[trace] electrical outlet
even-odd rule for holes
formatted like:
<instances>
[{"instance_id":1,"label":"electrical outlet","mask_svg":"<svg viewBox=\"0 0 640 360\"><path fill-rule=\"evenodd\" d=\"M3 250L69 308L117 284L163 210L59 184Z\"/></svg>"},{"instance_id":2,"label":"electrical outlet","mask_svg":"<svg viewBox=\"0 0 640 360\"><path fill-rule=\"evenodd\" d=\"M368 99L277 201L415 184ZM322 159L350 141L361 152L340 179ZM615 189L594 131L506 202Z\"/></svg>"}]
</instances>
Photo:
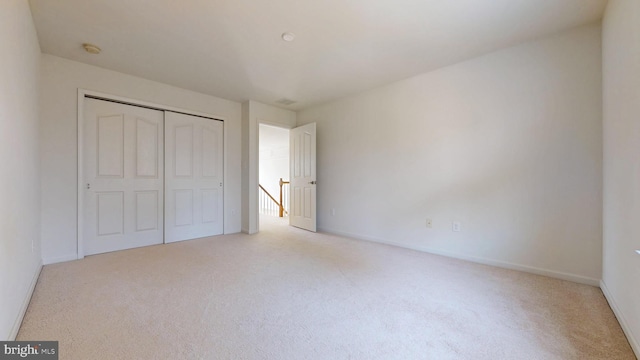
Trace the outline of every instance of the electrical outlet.
<instances>
[{"instance_id":1,"label":"electrical outlet","mask_svg":"<svg viewBox=\"0 0 640 360\"><path fill-rule=\"evenodd\" d=\"M432 219L428 218L426 220L426 227L428 228L432 228L433 224L432 223Z\"/></svg>"},{"instance_id":2,"label":"electrical outlet","mask_svg":"<svg viewBox=\"0 0 640 360\"><path fill-rule=\"evenodd\" d=\"M455 232L460 232L461 230L461 223L456 221L452 223L452 230Z\"/></svg>"}]
</instances>

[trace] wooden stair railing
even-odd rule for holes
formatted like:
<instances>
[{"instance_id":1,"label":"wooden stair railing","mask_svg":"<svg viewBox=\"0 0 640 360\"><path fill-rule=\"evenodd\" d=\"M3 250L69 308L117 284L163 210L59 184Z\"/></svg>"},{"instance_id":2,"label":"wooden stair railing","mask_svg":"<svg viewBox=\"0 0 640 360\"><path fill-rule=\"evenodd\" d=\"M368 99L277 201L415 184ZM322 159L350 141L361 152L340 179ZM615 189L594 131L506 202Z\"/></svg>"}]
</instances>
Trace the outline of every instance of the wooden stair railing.
<instances>
[{"instance_id":1,"label":"wooden stair railing","mask_svg":"<svg viewBox=\"0 0 640 360\"><path fill-rule=\"evenodd\" d=\"M286 211L287 215L289 213L284 209L283 196L283 186L291 183L288 181L283 181L282 177L279 180L279 187L280 191L279 192L280 198L279 205L280 203L279 212L279 217L283 217L283 216Z\"/></svg>"},{"instance_id":2,"label":"wooden stair railing","mask_svg":"<svg viewBox=\"0 0 640 360\"><path fill-rule=\"evenodd\" d=\"M269 205L264 203L266 199L270 199L277 209L279 217L283 217L286 213L288 216L288 212L285 208L285 200L288 200L288 193L289 192L283 191L283 187L289 184L289 181L284 181L280 177L279 184L279 201L273 196L259 183L259 189L262 190L266 198L263 196L260 197L260 209L262 212L273 211L273 205ZM284 199L285 196L287 199Z\"/></svg>"}]
</instances>

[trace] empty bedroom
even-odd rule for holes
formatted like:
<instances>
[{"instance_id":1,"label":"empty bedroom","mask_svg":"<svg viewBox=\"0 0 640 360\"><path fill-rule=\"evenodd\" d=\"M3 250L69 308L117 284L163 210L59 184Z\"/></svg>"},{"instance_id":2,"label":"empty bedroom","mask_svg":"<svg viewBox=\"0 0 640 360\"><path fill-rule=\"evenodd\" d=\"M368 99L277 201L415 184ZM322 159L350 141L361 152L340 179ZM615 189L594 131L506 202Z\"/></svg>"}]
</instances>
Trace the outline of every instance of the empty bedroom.
<instances>
[{"instance_id":1,"label":"empty bedroom","mask_svg":"<svg viewBox=\"0 0 640 360\"><path fill-rule=\"evenodd\" d=\"M215 0L4 0L0 2L0 278L0 359L637 359L640 352L640 0L399 0L297 1Z\"/></svg>"}]
</instances>

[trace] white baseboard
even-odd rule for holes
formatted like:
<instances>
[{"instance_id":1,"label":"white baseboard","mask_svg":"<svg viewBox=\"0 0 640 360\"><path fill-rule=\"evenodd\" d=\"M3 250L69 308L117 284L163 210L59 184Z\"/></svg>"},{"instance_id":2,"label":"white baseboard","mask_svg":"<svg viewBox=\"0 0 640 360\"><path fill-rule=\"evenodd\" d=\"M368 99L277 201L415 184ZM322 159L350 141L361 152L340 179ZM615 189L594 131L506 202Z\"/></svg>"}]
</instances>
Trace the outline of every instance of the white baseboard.
<instances>
[{"instance_id":1,"label":"white baseboard","mask_svg":"<svg viewBox=\"0 0 640 360\"><path fill-rule=\"evenodd\" d=\"M606 285L603 279L600 283L600 287L605 297L614 313L624 332L637 358L640 358L640 345L639 341L637 337L635 337L624 316Z\"/></svg>"},{"instance_id":2,"label":"white baseboard","mask_svg":"<svg viewBox=\"0 0 640 360\"><path fill-rule=\"evenodd\" d=\"M14 324L9 335L9 341L14 341L17 336L32 296L35 289L35 287L43 266L42 261L40 261L37 270L34 275L31 282L27 295L26 295Z\"/></svg>"},{"instance_id":3,"label":"white baseboard","mask_svg":"<svg viewBox=\"0 0 640 360\"><path fill-rule=\"evenodd\" d=\"M433 249L426 247L413 246L376 238L343 232L325 228L319 228L319 231L340 236L361 240L380 243L429 253L473 262L503 268L541 275L593 286L600 287L600 280L573 274L561 272L512 263L460 254Z\"/></svg>"},{"instance_id":4,"label":"white baseboard","mask_svg":"<svg viewBox=\"0 0 640 360\"><path fill-rule=\"evenodd\" d=\"M77 254L72 254L68 255L62 256L57 257L43 258L43 264L46 265L63 262L77 260L78 258Z\"/></svg>"}]
</instances>

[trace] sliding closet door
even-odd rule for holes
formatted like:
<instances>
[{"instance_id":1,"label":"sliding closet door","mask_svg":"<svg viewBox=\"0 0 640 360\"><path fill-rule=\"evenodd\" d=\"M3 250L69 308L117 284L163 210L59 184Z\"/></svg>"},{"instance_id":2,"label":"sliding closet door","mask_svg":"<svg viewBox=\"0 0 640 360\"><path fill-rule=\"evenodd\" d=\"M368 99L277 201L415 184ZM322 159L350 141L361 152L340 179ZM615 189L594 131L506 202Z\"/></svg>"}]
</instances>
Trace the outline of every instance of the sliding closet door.
<instances>
[{"instance_id":1,"label":"sliding closet door","mask_svg":"<svg viewBox=\"0 0 640 360\"><path fill-rule=\"evenodd\" d=\"M216 120L165 111L165 243L216 235L223 233L223 122Z\"/></svg>"},{"instance_id":2,"label":"sliding closet door","mask_svg":"<svg viewBox=\"0 0 640 360\"><path fill-rule=\"evenodd\" d=\"M87 255L163 243L163 214L162 210L163 198L163 112L155 110L100 100L85 98L84 103L83 165L84 182L82 186L84 191L83 220L83 234L85 253Z\"/></svg>"}]
</instances>

